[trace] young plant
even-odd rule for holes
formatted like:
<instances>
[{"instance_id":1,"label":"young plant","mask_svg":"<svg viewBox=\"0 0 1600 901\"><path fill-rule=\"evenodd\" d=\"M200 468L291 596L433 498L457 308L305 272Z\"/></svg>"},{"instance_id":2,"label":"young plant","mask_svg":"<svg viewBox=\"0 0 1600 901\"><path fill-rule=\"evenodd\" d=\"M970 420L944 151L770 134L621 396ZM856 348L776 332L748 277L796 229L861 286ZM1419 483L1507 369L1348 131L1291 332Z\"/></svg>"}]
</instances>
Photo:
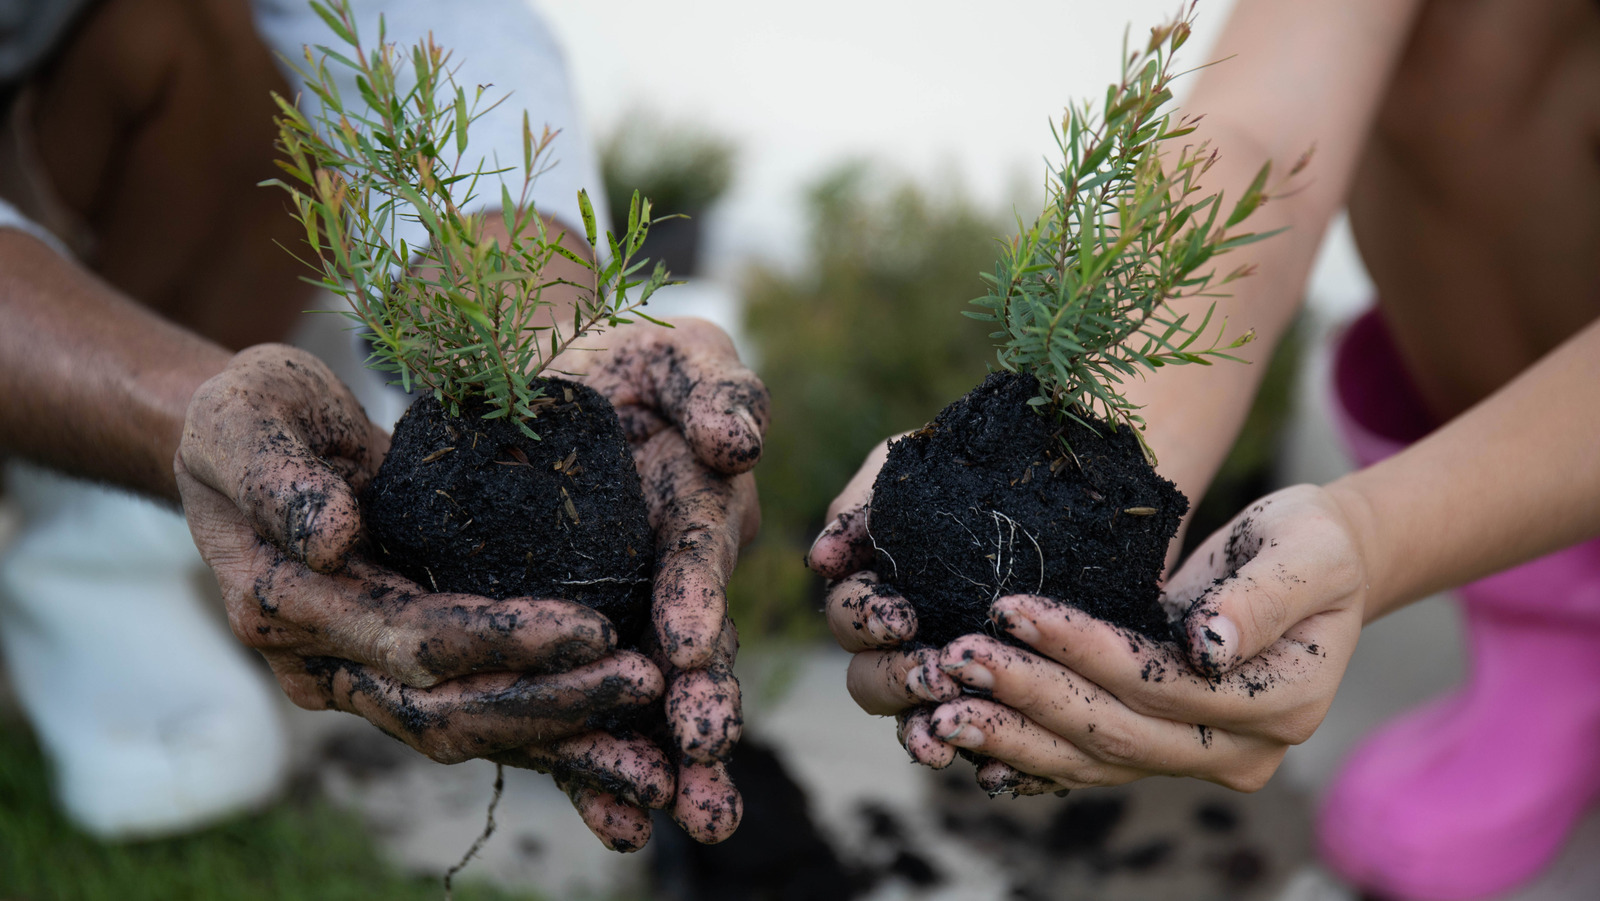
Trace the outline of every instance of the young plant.
<instances>
[{"instance_id":1,"label":"young plant","mask_svg":"<svg viewBox=\"0 0 1600 901\"><path fill-rule=\"evenodd\" d=\"M1218 159L1206 141L1171 152L1172 142L1195 131L1199 116L1174 117L1164 109L1172 98L1174 54L1190 38L1194 4L1174 21L1154 28L1144 48L1130 53L1124 37L1122 79L1109 87L1098 114L1091 102L1068 106L1056 139L1064 161L1047 176L1047 204L1038 219L1008 243L993 272L981 274L991 289L964 315L1000 325L997 359L1002 369L1034 375L1042 391L1030 403L1083 424L1085 415L1134 427L1142 445L1143 420L1118 386L1143 368L1238 359L1229 353L1254 339L1253 330L1226 339L1226 321L1204 342L1216 304L1212 302L1196 325L1172 308L1173 301L1203 295L1254 271L1243 264L1217 280L1210 265L1216 256L1275 234L1236 230L1266 201L1271 162L1264 164L1242 196L1225 213L1222 193L1203 194L1198 182Z\"/></svg>"},{"instance_id":2,"label":"young plant","mask_svg":"<svg viewBox=\"0 0 1600 901\"><path fill-rule=\"evenodd\" d=\"M651 225L651 202L633 193L621 238L608 231L603 245L587 192L578 193L584 229L595 260L562 244L533 208L530 191L548 166L552 132L546 127L534 132L524 111L521 159L511 164L468 156L470 125L506 98L485 102L485 85L470 91L457 83L451 54L428 38L404 52L388 41L381 18L377 45L363 46L348 0L310 3L343 45L307 47L297 71L322 108L312 115L277 94L281 166L289 178L267 181L289 192L322 285L349 301L349 316L370 331L373 351L368 366L394 374L407 392L420 383L454 416L481 402L486 419L511 417L530 438L540 407L555 403L540 381L554 359L585 334L640 318L663 325L639 310L668 279L660 263L647 276L638 255ZM543 292L560 284L577 288L578 299L567 322ZM587 283L577 284L544 274L557 256L583 267ZM396 234L401 220L420 222L429 237L425 246L413 246ZM360 95L356 105L341 95L331 67L351 70ZM484 191L498 188L499 210L494 213L469 213ZM502 176L521 181L515 192Z\"/></svg>"}]
</instances>

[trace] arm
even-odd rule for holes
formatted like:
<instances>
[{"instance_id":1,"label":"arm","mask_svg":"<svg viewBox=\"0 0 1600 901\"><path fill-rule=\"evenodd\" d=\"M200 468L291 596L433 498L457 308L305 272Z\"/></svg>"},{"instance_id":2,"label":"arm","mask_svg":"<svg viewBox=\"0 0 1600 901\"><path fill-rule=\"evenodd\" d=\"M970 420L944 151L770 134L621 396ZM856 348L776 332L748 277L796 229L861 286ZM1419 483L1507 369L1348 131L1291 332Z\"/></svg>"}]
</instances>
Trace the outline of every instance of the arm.
<instances>
[{"instance_id":1,"label":"arm","mask_svg":"<svg viewBox=\"0 0 1600 901\"><path fill-rule=\"evenodd\" d=\"M8 400L0 406L0 451L36 459L75 475L108 482L175 503L179 497L171 466L190 398L199 385L223 370L232 354L147 310L23 231L5 228L0 233L0 381L0 391Z\"/></svg>"}]
</instances>

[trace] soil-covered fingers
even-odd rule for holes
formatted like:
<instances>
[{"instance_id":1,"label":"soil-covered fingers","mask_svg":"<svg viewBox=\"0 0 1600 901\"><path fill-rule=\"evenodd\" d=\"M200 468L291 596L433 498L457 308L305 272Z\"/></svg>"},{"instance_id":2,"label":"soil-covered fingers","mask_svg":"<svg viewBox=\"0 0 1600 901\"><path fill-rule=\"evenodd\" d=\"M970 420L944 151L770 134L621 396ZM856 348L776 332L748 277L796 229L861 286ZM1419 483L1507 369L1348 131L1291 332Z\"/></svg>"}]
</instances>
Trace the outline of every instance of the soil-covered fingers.
<instances>
[{"instance_id":1,"label":"soil-covered fingers","mask_svg":"<svg viewBox=\"0 0 1600 901\"><path fill-rule=\"evenodd\" d=\"M849 576L830 586L825 599L826 618L830 629L840 645L852 653L870 649L894 647L915 637L917 624L915 612L909 602L869 571L862 571Z\"/></svg>"},{"instance_id":2,"label":"soil-covered fingers","mask_svg":"<svg viewBox=\"0 0 1600 901\"><path fill-rule=\"evenodd\" d=\"M666 697L666 714L669 726L681 754L690 762L704 763L728 760L743 733L742 700L740 685L732 670L731 662L719 659L702 669L672 674Z\"/></svg>"},{"instance_id":3,"label":"soil-covered fingers","mask_svg":"<svg viewBox=\"0 0 1600 901\"><path fill-rule=\"evenodd\" d=\"M933 706L920 706L897 713L897 737L914 762L936 769L942 769L953 763L957 756L956 750L933 735L931 730Z\"/></svg>"},{"instance_id":4,"label":"soil-covered fingers","mask_svg":"<svg viewBox=\"0 0 1600 901\"><path fill-rule=\"evenodd\" d=\"M685 762L680 768L678 775L678 794L671 808L671 816L694 840L703 844L717 844L732 835L742 819L743 807L742 797L729 777L725 764L719 762L706 764Z\"/></svg>"},{"instance_id":5,"label":"soil-covered fingers","mask_svg":"<svg viewBox=\"0 0 1600 901\"><path fill-rule=\"evenodd\" d=\"M330 656L361 663L408 686L425 687L447 679L484 671L557 672L597 660L616 648L616 632L606 617L582 605L560 600L517 599L495 600L474 595L432 593L392 572L355 557L335 574L320 574L261 539L220 494L191 483L184 488L200 516L191 518L192 531L202 555L217 576L233 631L246 645L260 649L292 651L302 656ZM199 518L209 523L204 529L193 526Z\"/></svg>"},{"instance_id":6,"label":"soil-covered fingers","mask_svg":"<svg viewBox=\"0 0 1600 901\"><path fill-rule=\"evenodd\" d=\"M870 566L874 558L874 550L867 527L873 483L887 456L887 440L870 451L862 465L827 509L827 525L815 540L807 556L807 565L820 575L832 579L840 579Z\"/></svg>"},{"instance_id":7,"label":"soil-covered fingers","mask_svg":"<svg viewBox=\"0 0 1600 901\"><path fill-rule=\"evenodd\" d=\"M738 558L739 547L759 528L759 511L754 480L748 473L728 477L711 471L695 459L679 434L671 430L658 433L635 452L658 548L652 610L657 642L672 666L685 670L705 667L713 657L726 613L726 586Z\"/></svg>"},{"instance_id":8,"label":"soil-covered fingers","mask_svg":"<svg viewBox=\"0 0 1600 901\"><path fill-rule=\"evenodd\" d=\"M1098 688L1132 711L1145 716L1293 744L1305 740L1324 716L1343 671L1344 660L1333 661L1324 646L1308 637L1287 638L1219 677L1208 677L1193 670L1181 644L1156 641L1106 623L1061 602L1021 594L997 599L991 612L997 627Z\"/></svg>"},{"instance_id":9,"label":"soil-covered fingers","mask_svg":"<svg viewBox=\"0 0 1600 901\"><path fill-rule=\"evenodd\" d=\"M625 326L605 335L606 349L583 364L583 379L611 400L632 440L645 441L665 425L676 426L699 461L722 474L748 472L760 458L771 405L767 389L756 375L742 364L727 333L705 320L687 318L674 320L671 330L653 326Z\"/></svg>"},{"instance_id":10,"label":"soil-covered fingers","mask_svg":"<svg viewBox=\"0 0 1600 901\"><path fill-rule=\"evenodd\" d=\"M607 849L629 854L647 846L652 834L652 825L648 810L630 804L613 794L597 789L585 782L574 779L565 780L557 779L557 784L567 795L583 822Z\"/></svg>"},{"instance_id":11,"label":"soil-covered fingers","mask_svg":"<svg viewBox=\"0 0 1600 901\"><path fill-rule=\"evenodd\" d=\"M283 345L260 345L238 353L224 371L200 386L190 402L174 468L220 494L244 514L254 530L280 548L322 573L336 569L360 539L361 522L357 493L375 473L388 445L387 435L370 421L352 394L315 356ZM189 493L184 493L185 510L189 512Z\"/></svg>"},{"instance_id":12,"label":"soil-covered fingers","mask_svg":"<svg viewBox=\"0 0 1600 901\"><path fill-rule=\"evenodd\" d=\"M876 715L893 715L909 707L947 701L960 695L960 686L938 668L939 652L931 647L907 651L864 651L853 655L847 670L847 689L857 704L868 713Z\"/></svg>"},{"instance_id":13,"label":"soil-covered fingers","mask_svg":"<svg viewBox=\"0 0 1600 901\"><path fill-rule=\"evenodd\" d=\"M975 767L975 778L978 785L993 797L1005 794L1027 796L1049 793L1064 795L1070 790L1052 779L1025 773L1000 760L986 758Z\"/></svg>"},{"instance_id":14,"label":"soil-covered fingers","mask_svg":"<svg viewBox=\"0 0 1600 901\"><path fill-rule=\"evenodd\" d=\"M1363 618L1367 583L1366 568L1351 526L1331 494L1316 486L1303 485L1286 488L1254 503L1222 529L1207 538L1173 578L1168 588L1169 602L1183 613L1191 660L1197 669L1210 674L1228 672L1312 620L1319 644L1332 647L1341 659L1353 646Z\"/></svg>"},{"instance_id":15,"label":"soil-covered fingers","mask_svg":"<svg viewBox=\"0 0 1600 901\"><path fill-rule=\"evenodd\" d=\"M594 723L651 706L660 699L665 683L658 669L644 656L621 650L614 655L567 672L544 676L509 673L477 674L423 689L408 687L367 667L347 660L269 652L265 656L291 701L308 709L334 709L357 714L436 761L450 763L550 741L593 730Z\"/></svg>"},{"instance_id":16,"label":"soil-covered fingers","mask_svg":"<svg viewBox=\"0 0 1600 901\"><path fill-rule=\"evenodd\" d=\"M603 731L591 731L556 741L519 748L493 755L496 762L549 774L561 785L580 783L616 798L631 806L649 809L661 809L673 802L676 794L673 767L667 755L651 741L638 737L619 737Z\"/></svg>"},{"instance_id":17,"label":"soil-covered fingers","mask_svg":"<svg viewBox=\"0 0 1600 901\"><path fill-rule=\"evenodd\" d=\"M1022 772L1052 780L1065 788L1123 784L1149 774L1140 770L1097 760L1060 735L1053 733L1009 707L993 701L967 697L940 705L932 714L930 729L944 743L1002 761Z\"/></svg>"},{"instance_id":18,"label":"soil-covered fingers","mask_svg":"<svg viewBox=\"0 0 1600 901\"><path fill-rule=\"evenodd\" d=\"M970 635L957 639L942 650L938 667L965 686L987 692L992 700L1010 707L1053 739L1062 739L1091 761L1113 768L1112 772L1194 776L1228 784L1247 784L1263 771L1270 775L1282 753L1282 744L1268 739L1235 734L1213 726L1151 717L1131 710L1113 695L1054 661L1002 643L988 636ZM1013 724L997 722L973 726L986 735L984 753L1010 761L1010 757L992 747ZM1012 740L1020 746L1032 746L1043 740L1043 735L1022 727Z\"/></svg>"}]
</instances>

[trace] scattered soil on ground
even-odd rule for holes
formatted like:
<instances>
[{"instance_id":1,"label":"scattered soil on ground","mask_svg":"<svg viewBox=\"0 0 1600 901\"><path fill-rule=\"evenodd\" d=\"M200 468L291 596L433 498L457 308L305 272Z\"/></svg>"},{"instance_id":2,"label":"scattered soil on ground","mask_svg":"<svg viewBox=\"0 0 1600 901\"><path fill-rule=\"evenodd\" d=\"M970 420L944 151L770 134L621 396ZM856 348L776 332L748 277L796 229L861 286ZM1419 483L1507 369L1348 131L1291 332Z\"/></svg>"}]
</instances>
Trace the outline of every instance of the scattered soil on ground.
<instances>
[{"instance_id":1,"label":"scattered soil on ground","mask_svg":"<svg viewBox=\"0 0 1600 901\"><path fill-rule=\"evenodd\" d=\"M454 418L431 395L415 402L396 427L389 454L363 500L367 525L380 560L427 588L504 598L522 596L571 600L588 605L611 619L624 643L631 644L648 621L655 550L638 473L615 412L606 399L586 386L559 379L545 381L547 399L530 425L540 440L530 439L509 419L482 419L485 407L465 408Z\"/></svg>"},{"instance_id":2,"label":"scattered soil on ground","mask_svg":"<svg viewBox=\"0 0 1600 901\"><path fill-rule=\"evenodd\" d=\"M875 484L868 528L876 550L875 570L918 609L918 641L938 646L966 633L989 631L989 607L1000 596L1019 593L1038 594L1066 601L1092 615L1159 640L1173 639L1158 587L1167 547L1189 505L1185 496L1151 469L1131 428L1112 429L1098 420L1062 425L1027 403L1040 389L1031 375L992 373L981 385L944 409L928 427L894 443Z\"/></svg>"}]
</instances>

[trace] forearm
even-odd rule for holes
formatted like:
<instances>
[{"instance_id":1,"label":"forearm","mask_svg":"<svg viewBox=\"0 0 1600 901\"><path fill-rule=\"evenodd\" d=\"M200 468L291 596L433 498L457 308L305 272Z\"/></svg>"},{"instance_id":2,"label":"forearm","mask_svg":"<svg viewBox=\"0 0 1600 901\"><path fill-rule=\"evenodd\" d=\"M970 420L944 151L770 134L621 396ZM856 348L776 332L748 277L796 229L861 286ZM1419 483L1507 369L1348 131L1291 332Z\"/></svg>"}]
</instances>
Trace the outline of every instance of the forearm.
<instances>
[{"instance_id":1,"label":"forearm","mask_svg":"<svg viewBox=\"0 0 1600 901\"><path fill-rule=\"evenodd\" d=\"M1329 486L1356 525L1360 547L1373 578L1365 618L1369 621L1418 598L1475 579L1600 534L1600 378L1600 321L1596 321L1486 400L1401 454L1341 479Z\"/></svg>"},{"instance_id":2,"label":"forearm","mask_svg":"<svg viewBox=\"0 0 1600 901\"><path fill-rule=\"evenodd\" d=\"M177 493L172 467L189 399L200 384L223 369L230 353L155 315L22 231L0 228L0 366L0 453L20 455L77 475L103 480L176 503Z\"/></svg>"},{"instance_id":3,"label":"forearm","mask_svg":"<svg viewBox=\"0 0 1600 901\"><path fill-rule=\"evenodd\" d=\"M1256 365L1188 366L1161 370L1130 386L1129 397L1145 406L1147 437L1161 461L1161 471L1192 497L1198 497L1219 467L1243 421L1272 352L1292 320L1327 225L1342 206L1391 71L1400 57L1418 3L1414 0L1364 0L1340 4L1285 4L1264 0L1240 0L1210 58L1223 60L1200 73L1185 112L1205 117L1188 141L1208 140L1219 159L1202 180L1205 191L1223 191L1226 211L1245 190L1264 161L1272 161L1273 182L1280 182L1303 154L1315 147L1312 164L1250 218L1251 231L1287 230L1271 239L1243 248L1217 261L1219 275L1247 262L1257 267L1255 274L1221 289L1231 296L1218 298L1212 333L1225 318L1233 334L1254 328L1257 340L1236 354ZM1186 311L1198 318L1200 297Z\"/></svg>"}]
</instances>

